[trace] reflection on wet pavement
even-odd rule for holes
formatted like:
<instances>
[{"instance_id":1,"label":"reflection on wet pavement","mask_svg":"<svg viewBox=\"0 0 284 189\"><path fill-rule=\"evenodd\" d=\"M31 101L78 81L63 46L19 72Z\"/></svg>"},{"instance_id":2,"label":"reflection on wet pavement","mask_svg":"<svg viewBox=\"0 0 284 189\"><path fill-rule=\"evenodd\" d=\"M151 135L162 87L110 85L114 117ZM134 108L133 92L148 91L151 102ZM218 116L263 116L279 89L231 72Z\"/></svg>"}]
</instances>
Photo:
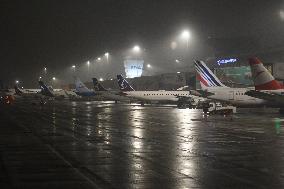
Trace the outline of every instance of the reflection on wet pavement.
<instances>
[{"instance_id":1,"label":"reflection on wet pavement","mask_svg":"<svg viewBox=\"0 0 284 189\"><path fill-rule=\"evenodd\" d=\"M282 117L276 113L242 113L227 117L219 116L204 116L200 110L180 109L162 106L158 107L107 103L99 102L65 102L54 102L46 105L43 109L30 105L25 102L20 102L16 105L7 109L6 113L19 123L28 129L44 143L49 145L57 154L61 156L81 174L88 179L103 188L284 188L284 159L282 123Z\"/></svg>"}]
</instances>

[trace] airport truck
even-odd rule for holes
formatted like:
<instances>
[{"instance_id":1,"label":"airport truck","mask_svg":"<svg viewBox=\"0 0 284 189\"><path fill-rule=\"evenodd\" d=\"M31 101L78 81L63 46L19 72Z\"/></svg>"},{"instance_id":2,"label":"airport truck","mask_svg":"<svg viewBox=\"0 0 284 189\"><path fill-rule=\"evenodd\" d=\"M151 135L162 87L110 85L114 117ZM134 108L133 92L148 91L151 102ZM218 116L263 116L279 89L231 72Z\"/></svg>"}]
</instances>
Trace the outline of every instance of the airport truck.
<instances>
[{"instance_id":1,"label":"airport truck","mask_svg":"<svg viewBox=\"0 0 284 189\"><path fill-rule=\"evenodd\" d=\"M236 113L236 107L228 105L223 105L219 102L210 102L205 104L204 104L203 108L203 112L207 114L218 114L225 115L229 114Z\"/></svg>"}]
</instances>

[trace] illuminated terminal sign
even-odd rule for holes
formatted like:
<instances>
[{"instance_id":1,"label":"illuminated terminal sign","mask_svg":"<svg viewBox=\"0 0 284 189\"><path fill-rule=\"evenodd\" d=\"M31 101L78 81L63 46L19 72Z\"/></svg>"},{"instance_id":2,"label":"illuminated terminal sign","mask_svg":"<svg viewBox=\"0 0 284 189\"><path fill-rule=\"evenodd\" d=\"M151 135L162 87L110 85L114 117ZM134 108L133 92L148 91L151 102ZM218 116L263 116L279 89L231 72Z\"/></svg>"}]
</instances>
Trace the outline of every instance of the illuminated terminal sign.
<instances>
[{"instance_id":1,"label":"illuminated terminal sign","mask_svg":"<svg viewBox=\"0 0 284 189\"><path fill-rule=\"evenodd\" d=\"M238 61L237 60L236 58L232 58L228 59L223 59L217 60L217 64L219 65L224 64L234 63Z\"/></svg>"},{"instance_id":2,"label":"illuminated terminal sign","mask_svg":"<svg viewBox=\"0 0 284 189\"><path fill-rule=\"evenodd\" d=\"M141 77L143 70L144 60L140 59L127 59L125 60L124 61L124 66L127 79L128 78Z\"/></svg>"}]
</instances>

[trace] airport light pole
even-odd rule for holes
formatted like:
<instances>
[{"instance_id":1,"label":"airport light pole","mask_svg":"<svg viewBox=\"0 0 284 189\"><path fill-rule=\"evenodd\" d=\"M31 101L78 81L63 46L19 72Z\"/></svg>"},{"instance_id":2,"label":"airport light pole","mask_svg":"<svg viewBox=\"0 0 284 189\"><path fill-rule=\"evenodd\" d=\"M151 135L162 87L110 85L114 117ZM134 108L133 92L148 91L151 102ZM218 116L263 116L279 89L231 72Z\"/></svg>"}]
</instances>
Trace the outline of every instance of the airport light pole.
<instances>
[{"instance_id":1,"label":"airport light pole","mask_svg":"<svg viewBox=\"0 0 284 189\"><path fill-rule=\"evenodd\" d=\"M87 64L88 72L88 78L90 75L90 61L88 60L86 64Z\"/></svg>"},{"instance_id":2,"label":"airport light pole","mask_svg":"<svg viewBox=\"0 0 284 189\"><path fill-rule=\"evenodd\" d=\"M18 87L19 81L20 80L15 80L16 87L17 85Z\"/></svg>"},{"instance_id":3,"label":"airport light pole","mask_svg":"<svg viewBox=\"0 0 284 189\"><path fill-rule=\"evenodd\" d=\"M151 64L147 64L146 66L147 67L142 69L143 71L143 73L144 71L146 75L151 75L151 71L153 68Z\"/></svg>"},{"instance_id":4,"label":"airport light pole","mask_svg":"<svg viewBox=\"0 0 284 189\"><path fill-rule=\"evenodd\" d=\"M187 30L183 30L181 34L181 39L186 41L186 44L188 50L189 44L189 40L191 36L190 32Z\"/></svg>"},{"instance_id":5,"label":"airport light pole","mask_svg":"<svg viewBox=\"0 0 284 189\"><path fill-rule=\"evenodd\" d=\"M52 87L56 87L55 86L57 79L56 77L52 77L52 81L53 85Z\"/></svg>"},{"instance_id":6,"label":"airport light pole","mask_svg":"<svg viewBox=\"0 0 284 189\"><path fill-rule=\"evenodd\" d=\"M109 63L109 53L107 52L103 55L106 57L107 63Z\"/></svg>"},{"instance_id":7,"label":"airport light pole","mask_svg":"<svg viewBox=\"0 0 284 189\"><path fill-rule=\"evenodd\" d=\"M75 76L76 66L74 65L72 65L72 68L74 76Z\"/></svg>"},{"instance_id":8,"label":"airport light pole","mask_svg":"<svg viewBox=\"0 0 284 189\"><path fill-rule=\"evenodd\" d=\"M45 67L43 68L44 74L44 78L47 79L47 67Z\"/></svg>"}]
</instances>

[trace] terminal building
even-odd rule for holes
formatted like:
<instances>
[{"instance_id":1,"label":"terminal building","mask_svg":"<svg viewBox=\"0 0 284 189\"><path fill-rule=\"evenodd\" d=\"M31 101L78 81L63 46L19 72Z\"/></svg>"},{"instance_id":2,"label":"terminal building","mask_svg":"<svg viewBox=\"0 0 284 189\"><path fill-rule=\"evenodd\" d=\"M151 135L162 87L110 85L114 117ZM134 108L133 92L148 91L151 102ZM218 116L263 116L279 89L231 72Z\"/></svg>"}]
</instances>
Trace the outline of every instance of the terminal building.
<instances>
[{"instance_id":1,"label":"terminal building","mask_svg":"<svg viewBox=\"0 0 284 189\"><path fill-rule=\"evenodd\" d=\"M256 56L264 63L264 65L278 81L283 83L284 79L284 48L276 48L275 47L268 48L269 44L265 45L261 45L258 40L251 38L241 37L234 39L209 39L208 43L213 50L213 54L203 59L208 67L211 69L224 84L230 87L246 87L253 86L251 75L250 67L248 63L248 58ZM135 90L175 90L184 86L189 86L189 89L199 89L200 85L195 76L196 76L195 71L190 72L170 73L157 74L152 76L145 76L145 61L140 57L127 57L124 61L124 67L126 76L129 83L133 86ZM107 88L118 89L116 78L112 80L104 81L103 83ZM88 83L88 87L92 87L92 83Z\"/></svg>"},{"instance_id":2,"label":"terminal building","mask_svg":"<svg viewBox=\"0 0 284 189\"><path fill-rule=\"evenodd\" d=\"M277 80L283 83L284 79L284 48L276 47L268 48L269 44L265 45L261 45L259 41L252 38L241 37L234 39L210 39L209 42L211 46L214 50L214 56L206 58L206 63L214 72L220 79L225 84L232 87L239 87L252 86L251 73L250 68L248 62L248 58L256 56L262 61L264 65L272 74Z\"/></svg>"},{"instance_id":3,"label":"terminal building","mask_svg":"<svg viewBox=\"0 0 284 189\"><path fill-rule=\"evenodd\" d=\"M144 76L132 78L127 78L127 81L132 85L135 90L175 90L182 87L186 86L190 86L191 89L195 88L195 73L186 72L183 72L179 73L166 73L158 75L150 76ZM105 88L110 89L119 89L118 86L117 81L118 80L114 79L112 80L108 80L100 82L104 85ZM90 88L94 87L92 86L94 85L90 82L89 82L85 84Z\"/></svg>"}]
</instances>

